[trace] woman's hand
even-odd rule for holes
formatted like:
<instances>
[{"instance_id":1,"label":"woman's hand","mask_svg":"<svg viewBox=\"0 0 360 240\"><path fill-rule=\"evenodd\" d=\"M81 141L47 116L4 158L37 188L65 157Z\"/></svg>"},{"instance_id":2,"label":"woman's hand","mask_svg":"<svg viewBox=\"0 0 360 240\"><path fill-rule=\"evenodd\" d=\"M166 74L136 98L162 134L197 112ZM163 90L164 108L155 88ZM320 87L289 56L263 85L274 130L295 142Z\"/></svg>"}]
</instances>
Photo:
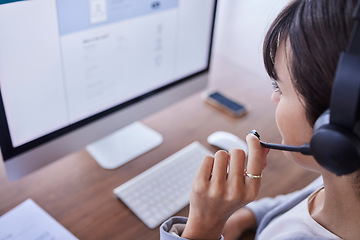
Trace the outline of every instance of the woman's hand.
<instances>
[{"instance_id":1,"label":"woman's hand","mask_svg":"<svg viewBox=\"0 0 360 240\"><path fill-rule=\"evenodd\" d=\"M190 239L219 239L227 219L239 208L254 200L257 196L259 191L261 178L249 178L244 176L245 162L245 152L239 149L231 149L229 153L225 151L219 151L215 154L215 158L206 156L193 182L192 191L190 201L190 209L188 221L183 232L182 237ZM262 148L258 139L253 134L248 134L246 138L249 150L249 154L247 168L248 173L255 175L261 175L268 150Z\"/></svg>"}]
</instances>

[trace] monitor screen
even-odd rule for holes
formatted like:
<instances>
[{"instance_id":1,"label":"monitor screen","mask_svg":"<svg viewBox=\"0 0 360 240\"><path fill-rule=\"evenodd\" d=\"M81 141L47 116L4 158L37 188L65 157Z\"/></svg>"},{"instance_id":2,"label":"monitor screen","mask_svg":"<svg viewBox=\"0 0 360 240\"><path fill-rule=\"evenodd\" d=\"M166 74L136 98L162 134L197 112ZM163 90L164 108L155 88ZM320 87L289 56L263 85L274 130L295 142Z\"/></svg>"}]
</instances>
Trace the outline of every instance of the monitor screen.
<instances>
[{"instance_id":1,"label":"monitor screen","mask_svg":"<svg viewBox=\"0 0 360 240\"><path fill-rule=\"evenodd\" d=\"M6 168L14 160L24 166L35 169L85 145L111 132L120 127L155 111L161 106L173 102L166 93L175 89L207 72L209 67L216 1L204 0L76 0L31 0L29 1L0 1L0 84L1 104L0 137L2 154ZM48 152L55 139L65 138L68 143L71 135L75 136L74 142L84 142L71 147L56 145L59 149L54 153L46 153L41 163L35 163L34 152L38 147L43 151ZM122 114L121 120L112 119L116 124L103 132L100 123L95 123L105 118L115 118L114 113L128 111L127 115ZM142 113L134 107L155 98L162 104L149 104L153 107ZM188 89L180 87L180 98L194 86ZM166 99L158 98L162 94L167 95ZM82 132L83 136L76 136L77 131ZM87 132L96 131L95 136ZM26 155L26 160L18 160ZM128 108L134 108L129 113Z\"/></svg>"}]
</instances>

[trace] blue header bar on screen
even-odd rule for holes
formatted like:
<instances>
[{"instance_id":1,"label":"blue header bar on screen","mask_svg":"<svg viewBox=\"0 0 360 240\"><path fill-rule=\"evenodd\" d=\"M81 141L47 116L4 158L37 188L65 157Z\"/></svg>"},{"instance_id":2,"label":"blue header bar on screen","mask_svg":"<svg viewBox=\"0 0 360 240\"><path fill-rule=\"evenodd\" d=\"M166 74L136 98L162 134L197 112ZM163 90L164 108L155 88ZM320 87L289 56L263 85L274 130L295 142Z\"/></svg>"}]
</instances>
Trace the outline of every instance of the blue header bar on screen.
<instances>
[{"instance_id":1,"label":"blue header bar on screen","mask_svg":"<svg viewBox=\"0 0 360 240\"><path fill-rule=\"evenodd\" d=\"M141 16L178 7L178 0L103 0L56 0L59 24L60 35L65 35L80 31L89 29L103 25Z\"/></svg>"}]
</instances>

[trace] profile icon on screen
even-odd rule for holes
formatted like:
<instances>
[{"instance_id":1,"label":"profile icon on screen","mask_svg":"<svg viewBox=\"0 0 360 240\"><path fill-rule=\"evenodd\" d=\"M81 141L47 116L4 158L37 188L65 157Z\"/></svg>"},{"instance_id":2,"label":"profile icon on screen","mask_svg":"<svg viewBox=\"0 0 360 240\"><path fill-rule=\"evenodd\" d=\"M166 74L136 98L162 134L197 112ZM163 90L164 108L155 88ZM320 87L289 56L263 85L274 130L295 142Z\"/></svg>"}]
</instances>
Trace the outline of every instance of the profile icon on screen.
<instances>
[{"instance_id":1,"label":"profile icon on screen","mask_svg":"<svg viewBox=\"0 0 360 240\"><path fill-rule=\"evenodd\" d=\"M90 18L90 23L94 24L97 23L103 22L107 20L107 9L106 0L89 0Z\"/></svg>"}]
</instances>

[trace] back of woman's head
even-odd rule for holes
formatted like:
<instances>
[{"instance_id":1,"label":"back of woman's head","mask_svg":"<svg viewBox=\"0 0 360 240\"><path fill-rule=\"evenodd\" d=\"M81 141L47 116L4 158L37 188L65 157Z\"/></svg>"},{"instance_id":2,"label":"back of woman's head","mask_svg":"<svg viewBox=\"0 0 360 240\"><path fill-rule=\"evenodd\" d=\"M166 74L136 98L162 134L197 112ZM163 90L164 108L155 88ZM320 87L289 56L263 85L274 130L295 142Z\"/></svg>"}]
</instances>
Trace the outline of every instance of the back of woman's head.
<instances>
[{"instance_id":1,"label":"back of woman's head","mask_svg":"<svg viewBox=\"0 0 360 240\"><path fill-rule=\"evenodd\" d=\"M288 38L291 44L285 48L290 48L291 55L289 59L290 72L295 89L304 101L306 112L306 116L310 125L313 126L316 120L329 106L332 85L340 52L345 50L350 36L353 24L352 14L357 0L295 0L290 3L279 15L272 24L265 38L263 51L266 70L271 78L277 79L274 63L276 52L280 42L286 42Z\"/></svg>"}]
</instances>

